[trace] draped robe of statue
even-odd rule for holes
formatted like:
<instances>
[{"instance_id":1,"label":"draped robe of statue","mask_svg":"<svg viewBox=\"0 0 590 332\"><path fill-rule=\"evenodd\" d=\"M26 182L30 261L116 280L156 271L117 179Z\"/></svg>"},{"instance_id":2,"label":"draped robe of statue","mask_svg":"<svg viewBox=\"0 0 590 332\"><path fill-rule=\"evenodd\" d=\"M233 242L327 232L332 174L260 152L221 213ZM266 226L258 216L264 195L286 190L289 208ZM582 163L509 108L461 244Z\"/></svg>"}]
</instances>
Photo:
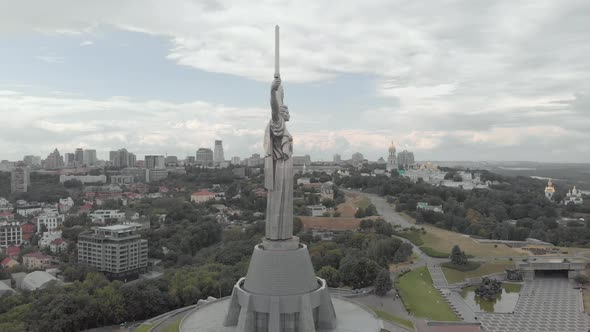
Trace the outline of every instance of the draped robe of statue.
<instances>
[{"instance_id":1,"label":"draped robe of statue","mask_svg":"<svg viewBox=\"0 0 590 332\"><path fill-rule=\"evenodd\" d=\"M286 122L280 113L275 122L272 118L266 128L264 141L265 157L265 187L268 191L266 215L266 238L272 240L282 240L291 238L293 234L293 161L292 157L293 151L293 139L286 127Z\"/></svg>"}]
</instances>

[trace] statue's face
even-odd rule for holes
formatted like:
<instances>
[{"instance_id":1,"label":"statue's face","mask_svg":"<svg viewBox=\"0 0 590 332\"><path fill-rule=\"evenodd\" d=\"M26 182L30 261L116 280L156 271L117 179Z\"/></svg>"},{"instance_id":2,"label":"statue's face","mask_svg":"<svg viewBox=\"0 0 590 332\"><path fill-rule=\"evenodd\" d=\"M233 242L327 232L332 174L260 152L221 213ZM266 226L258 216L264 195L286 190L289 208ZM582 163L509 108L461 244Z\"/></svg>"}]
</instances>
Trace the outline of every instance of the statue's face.
<instances>
[{"instance_id":1,"label":"statue's face","mask_svg":"<svg viewBox=\"0 0 590 332\"><path fill-rule=\"evenodd\" d=\"M290 117L289 111L287 106L286 105L282 105L280 108L280 114L282 117L284 121L289 121Z\"/></svg>"}]
</instances>

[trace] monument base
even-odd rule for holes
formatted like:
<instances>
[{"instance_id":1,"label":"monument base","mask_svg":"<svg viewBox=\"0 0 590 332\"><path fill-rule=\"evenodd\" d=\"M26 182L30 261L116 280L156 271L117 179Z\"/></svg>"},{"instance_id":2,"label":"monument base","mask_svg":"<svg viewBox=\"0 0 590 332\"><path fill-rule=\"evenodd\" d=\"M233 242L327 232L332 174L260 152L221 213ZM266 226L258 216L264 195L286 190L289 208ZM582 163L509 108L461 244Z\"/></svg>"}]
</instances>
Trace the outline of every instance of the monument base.
<instances>
[{"instance_id":1,"label":"monument base","mask_svg":"<svg viewBox=\"0 0 590 332\"><path fill-rule=\"evenodd\" d=\"M238 330L246 332L263 331L272 331L314 332L318 329L329 330L336 328L336 317L333 305L325 281L315 276L313 266L306 246L299 243L298 238L294 238L286 240L278 241L265 240L254 248L247 276L239 280L234 287L223 326L237 326Z\"/></svg>"}]
</instances>

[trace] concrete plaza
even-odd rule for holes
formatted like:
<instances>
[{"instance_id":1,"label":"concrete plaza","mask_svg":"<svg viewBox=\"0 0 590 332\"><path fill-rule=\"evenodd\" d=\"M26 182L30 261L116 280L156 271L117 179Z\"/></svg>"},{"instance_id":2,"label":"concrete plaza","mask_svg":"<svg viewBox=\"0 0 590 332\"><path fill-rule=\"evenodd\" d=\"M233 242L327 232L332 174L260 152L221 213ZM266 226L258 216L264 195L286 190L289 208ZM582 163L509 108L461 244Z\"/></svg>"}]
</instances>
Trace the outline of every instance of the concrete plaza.
<instances>
[{"instance_id":1,"label":"concrete plaza","mask_svg":"<svg viewBox=\"0 0 590 332\"><path fill-rule=\"evenodd\" d=\"M590 318L584 311L581 291L573 288L574 282L565 278L538 277L531 281L525 282L513 314L487 313L481 313L477 315L487 332L510 332L514 331L523 332L586 332L590 330Z\"/></svg>"}]
</instances>

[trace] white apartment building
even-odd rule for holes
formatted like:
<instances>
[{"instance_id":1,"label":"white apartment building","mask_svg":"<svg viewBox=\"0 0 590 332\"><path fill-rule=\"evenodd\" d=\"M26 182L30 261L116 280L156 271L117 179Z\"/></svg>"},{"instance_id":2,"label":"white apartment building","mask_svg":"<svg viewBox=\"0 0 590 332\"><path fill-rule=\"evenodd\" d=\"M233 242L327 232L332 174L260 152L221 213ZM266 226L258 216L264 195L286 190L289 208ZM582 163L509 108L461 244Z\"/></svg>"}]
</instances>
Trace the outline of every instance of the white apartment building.
<instances>
[{"instance_id":1,"label":"white apartment building","mask_svg":"<svg viewBox=\"0 0 590 332\"><path fill-rule=\"evenodd\" d=\"M107 220L114 220L121 221L125 219L125 213L118 210L96 210L89 215L93 223L94 222L98 222L103 223Z\"/></svg>"},{"instance_id":2,"label":"white apartment building","mask_svg":"<svg viewBox=\"0 0 590 332\"><path fill-rule=\"evenodd\" d=\"M148 250L148 245L147 240L141 239L135 226L127 225L116 225L112 226L102 227L95 228L93 233L85 233L79 235L78 244L78 262L92 266L97 268L97 270L106 274L113 279L123 279L132 278L147 268Z\"/></svg>"},{"instance_id":3,"label":"white apartment building","mask_svg":"<svg viewBox=\"0 0 590 332\"><path fill-rule=\"evenodd\" d=\"M20 245L22 242L22 228L18 222L0 222L0 248L5 248L11 245Z\"/></svg>"},{"instance_id":4,"label":"white apartment building","mask_svg":"<svg viewBox=\"0 0 590 332\"><path fill-rule=\"evenodd\" d=\"M52 211L48 212L42 214L37 217L37 233L41 232L41 226L45 224L47 231L52 232L57 231L62 224L63 224L65 220L65 216L58 213L59 212Z\"/></svg>"}]
</instances>

